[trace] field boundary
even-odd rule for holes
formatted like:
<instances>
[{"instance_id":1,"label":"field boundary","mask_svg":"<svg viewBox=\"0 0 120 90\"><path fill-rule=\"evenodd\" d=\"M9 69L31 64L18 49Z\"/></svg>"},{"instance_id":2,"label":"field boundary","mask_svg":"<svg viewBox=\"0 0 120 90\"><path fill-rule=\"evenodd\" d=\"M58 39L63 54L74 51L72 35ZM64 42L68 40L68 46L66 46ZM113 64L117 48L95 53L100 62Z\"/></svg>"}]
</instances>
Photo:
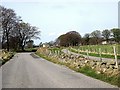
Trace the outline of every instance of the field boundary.
<instances>
[{"instance_id":1,"label":"field boundary","mask_svg":"<svg viewBox=\"0 0 120 90\"><path fill-rule=\"evenodd\" d=\"M86 55L74 52L71 51L67 49L63 49L62 52L69 54L78 55L80 55L90 60L101 61L101 58L100 57L90 56L89 57ZM102 61L108 62L109 61L116 61L114 59L110 58L102 58ZM118 59L118 64L120 64L120 59Z\"/></svg>"}]
</instances>

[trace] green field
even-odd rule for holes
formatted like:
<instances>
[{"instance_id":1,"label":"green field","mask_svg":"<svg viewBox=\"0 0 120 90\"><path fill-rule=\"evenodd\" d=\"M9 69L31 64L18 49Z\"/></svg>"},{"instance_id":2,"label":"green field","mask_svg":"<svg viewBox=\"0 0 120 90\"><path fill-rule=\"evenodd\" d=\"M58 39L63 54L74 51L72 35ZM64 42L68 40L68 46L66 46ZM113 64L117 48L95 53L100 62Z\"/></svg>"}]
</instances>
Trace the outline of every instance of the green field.
<instances>
[{"instance_id":1,"label":"green field","mask_svg":"<svg viewBox=\"0 0 120 90\"><path fill-rule=\"evenodd\" d=\"M103 58L114 58L114 51L113 46L117 47L116 48L116 52L118 56L119 60L120 58L120 45L88 45L84 46L80 46L69 48L70 51L82 54L86 55L87 50L88 51L90 56L94 56L99 57L100 55L99 56L100 51L99 51L101 48L101 53Z\"/></svg>"},{"instance_id":2,"label":"green field","mask_svg":"<svg viewBox=\"0 0 120 90\"><path fill-rule=\"evenodd\" d=\"M101 48L101 52L103 53L110 54L114 54L113 46L117 47L116 48L117 54L120 54L120 45L88 45L84 46L74 47L74 48L82 51L86 51L87 50L91 52L98 53L99 53L99 48Z\"/></svg>"}]
</instances>

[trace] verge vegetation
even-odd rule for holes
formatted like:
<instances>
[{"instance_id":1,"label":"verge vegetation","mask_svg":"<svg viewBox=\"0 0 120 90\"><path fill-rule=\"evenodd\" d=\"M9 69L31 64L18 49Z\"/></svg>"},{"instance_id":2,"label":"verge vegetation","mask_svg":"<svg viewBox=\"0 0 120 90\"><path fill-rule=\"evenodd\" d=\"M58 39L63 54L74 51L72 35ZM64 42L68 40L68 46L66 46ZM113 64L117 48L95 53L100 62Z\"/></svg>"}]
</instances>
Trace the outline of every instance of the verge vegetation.
<instances>
[{"instance_id":1,"label":"verge vegetation","mask_svg":"<svg viewBox=\"0 0 120 90\"><path fill-rule=\"evenodd\" d=\"M17 52L36 52L37 50L37 48L26 48L28 49L20 50L15 51Z\"/></svg>"},{"instance_id":2,"label":"verge vegetation","mask_svg":"<svg viewBox=\"0 0 120 90\"><path fill-rule=\"evenodd\" d=\"M12 58L15 54L15 52L9 52L4 50L0 52L0 66L4 64Z\"/></svg>"}]
</instances>

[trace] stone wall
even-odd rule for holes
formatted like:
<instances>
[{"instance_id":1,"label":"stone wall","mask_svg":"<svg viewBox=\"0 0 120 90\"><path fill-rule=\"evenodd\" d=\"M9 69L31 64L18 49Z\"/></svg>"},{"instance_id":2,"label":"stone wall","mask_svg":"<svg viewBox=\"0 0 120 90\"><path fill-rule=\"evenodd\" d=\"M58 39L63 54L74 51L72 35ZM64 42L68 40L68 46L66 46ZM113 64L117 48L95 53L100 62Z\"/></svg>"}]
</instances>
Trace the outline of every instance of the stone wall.
<instances>
[{"instance_id":1,"label":"stone wall","mask_svg":"<svg viewBox=\"0 0 120 90\"><path fill-rule=\"evenodd\" d=\"M98 74L101 73L112 76L117 75L119 75L120 73L120 64L119 67L117 67L114 61L111 61L107 62L103 61L89 60L88 59L77 55L74 55L70 54L72 55L61 54L60 58L62 59L60 60L66 63L72 61L72 63L76 68L80 68L86 66L88 66L95 70Z\"/></svg>"}]
</instances>

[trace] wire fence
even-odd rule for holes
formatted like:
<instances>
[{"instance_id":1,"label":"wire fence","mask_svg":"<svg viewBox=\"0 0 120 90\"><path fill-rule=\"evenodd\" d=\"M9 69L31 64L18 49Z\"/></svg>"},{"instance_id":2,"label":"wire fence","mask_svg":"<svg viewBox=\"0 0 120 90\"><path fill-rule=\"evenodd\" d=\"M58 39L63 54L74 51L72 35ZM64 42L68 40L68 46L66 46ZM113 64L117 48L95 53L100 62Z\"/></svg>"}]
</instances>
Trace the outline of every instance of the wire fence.
<instances>
[{"instance_id":1,"label":"wire fence","mask_svg":"<svg viewBox=\"0 0 120 90\"><path fill-rule=\"evenodd\" d=\"M99 49L101 49L101 54L114 55L114 51L113 46L117 47L116 48L116 52L119 56L120 54L120 45L85 45L87 46L82 46L76 47L74 48L80 52L86 52L87 49L89 53L92 53L99 54Z\"/></svg>"}]
</instances>

